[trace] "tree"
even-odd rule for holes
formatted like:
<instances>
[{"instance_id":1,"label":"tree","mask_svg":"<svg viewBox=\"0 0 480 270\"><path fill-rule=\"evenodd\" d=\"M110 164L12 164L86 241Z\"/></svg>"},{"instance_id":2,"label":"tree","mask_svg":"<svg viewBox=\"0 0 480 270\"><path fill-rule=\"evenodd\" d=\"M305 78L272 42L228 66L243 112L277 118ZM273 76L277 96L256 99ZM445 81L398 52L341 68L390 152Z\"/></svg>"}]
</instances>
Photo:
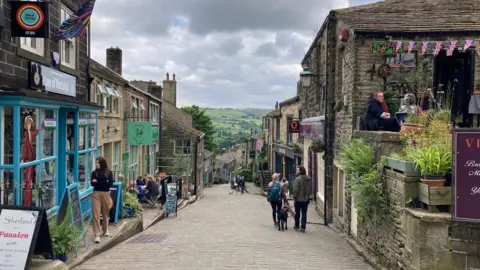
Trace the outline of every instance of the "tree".
<instances>
[{"instance_id":1,"label":"tree","mask_svg":"<svg viewBox=\"0 0 480 270\"><path fill-rule=\"evenodd\" d=\"M211 119L205 114L206 110L205 109L201 110L198 106L194 105L189 107L182 107L181 109L192 116L193 123L193 127L198 130L205 134L204 139L204 148L210 151L214 151L216 146L214 142L214 138L215 130Z\"/></svg>"}]
</instances>

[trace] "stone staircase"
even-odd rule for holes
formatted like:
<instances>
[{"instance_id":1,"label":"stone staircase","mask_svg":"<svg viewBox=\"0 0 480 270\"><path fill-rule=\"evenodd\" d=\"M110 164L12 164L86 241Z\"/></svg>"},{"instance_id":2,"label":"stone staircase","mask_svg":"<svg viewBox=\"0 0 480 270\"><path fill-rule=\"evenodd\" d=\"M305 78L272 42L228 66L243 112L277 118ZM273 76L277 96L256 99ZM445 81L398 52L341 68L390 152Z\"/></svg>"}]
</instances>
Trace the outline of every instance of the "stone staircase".
<instances>
[{"instance_id":1,"label":"stone staircase","mask_svg":"<svg viewBox=\"0 0 480 270\"><path fill-rule=\"evenodd\" d=\"M261 183L263 183L263 187L264 191L267 191L268 189L268 185L271 180L272 175L270 171L271 170L263 170L260 175L261 179Z\"/></svg>"}]
</instances>

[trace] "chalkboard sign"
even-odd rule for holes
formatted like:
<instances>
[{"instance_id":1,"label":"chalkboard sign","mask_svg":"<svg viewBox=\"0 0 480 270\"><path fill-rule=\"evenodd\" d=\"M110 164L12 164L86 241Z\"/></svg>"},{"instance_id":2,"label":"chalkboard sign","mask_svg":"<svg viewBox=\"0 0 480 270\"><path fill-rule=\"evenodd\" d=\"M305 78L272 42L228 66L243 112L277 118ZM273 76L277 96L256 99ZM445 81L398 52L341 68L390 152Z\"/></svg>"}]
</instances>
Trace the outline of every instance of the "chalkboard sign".
<instances>
[{"instance_id":1,"label":"chalkboard sign","mask_svg":"<svg viewBox=\"0 0 480 270\"><path fill-rule=\"evenodd\" d=\"M169 194L168 196L167 194L166 204L166 208L165 215L174 214L178 213L177 212L177 196L174 194Z\"/></svg>"},{"instance_id":2,"label":"chalkboard sign","mask_svg":"<svg viewBox=\"0 0 480 270\"><path fill-rule=\"evenodd\" d=\"M122 204L122 193L121 195L122 190L122 186L121 182L115 182L113 186L110 188L110 192L111 202L109 215L110 219L110 221L108 222L116 224L118 221L120 214L120 207Z\"/></svg>"},{"instance_id":3,"label":"chalkboard sign","mask_svg":"<svg viewBox=\"0 0 480 270\"><path fill-rule=\"evenodd\" d=\"M82 217L82 211L80 201L80 195L77 182L66 187L58 212L57 217L57 225L61 224L67 215L68 207L70 207L71 219L72 224L78 227L82 232L82 236L84 239L84 246L87 247L85 235L84 221ZM78 247L76 247L76 253L78 253Z\"/></svg>"},{"instance_id":4,"label":"chalkboard sign","mask_svg":"<svg viewBox=\"0 0 480 270\"><path fill-rule=\"evenodd\" d=\"M0 223L2 225L0 229L0 269L7 270L27 269L30 264L32 255L53 256L51 237L48 226L47 215L44 208L0 205Z\"/></svg>"}]
</instances>

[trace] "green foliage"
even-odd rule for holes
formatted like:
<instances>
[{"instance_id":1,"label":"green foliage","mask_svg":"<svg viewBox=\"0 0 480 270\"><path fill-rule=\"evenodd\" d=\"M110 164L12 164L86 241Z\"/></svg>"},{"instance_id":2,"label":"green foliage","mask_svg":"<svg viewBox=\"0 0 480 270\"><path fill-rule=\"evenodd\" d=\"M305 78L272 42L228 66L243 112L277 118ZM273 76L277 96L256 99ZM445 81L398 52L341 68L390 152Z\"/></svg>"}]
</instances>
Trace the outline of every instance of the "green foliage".
<instances>
[{"instance_id":1,"label":"green foliage","mask_svg":"<svg viewBox=\"0 0 480 270\"><path fill-rule=\"evenodd\" d=\"M136 192L126 192L124 193L123 194L123 202L124 206L131 206L134 211L134 215L137 216L142 213L143 209L141 205L138 201ZM124 219L128 217L126 211L123 211L124 215Z\"/></svg>"},{"instance_id":2,"label":"green foliage","mask_svg":"<svg viewBox=\"0 0 480 270\"><path fill-rule=\"evenodd\" d=\"M293 152L296 153L303 153L303 149L297 144L294 144L292 148Z\"/></svg>"},{"instance_id":3,"label":"green foliage","mask_svg":"<svg viewBox=\"0 0 480 270\"><path fill-rule=\"evenodd\" d=\"M414 160L416 164L421 170L422 175L437 176L445 176L452 167L452 151L446 147L443 147L438 145L432 144L432 145L425 147L408 148L408 155Z\"/></svg>"},{"instance_id":4,"label":"green foliage","mask_svg":"<svg viewBox=\"0 0 480 270\"><path fill-rule=\"evenodd\" d=\"M320 153L325 151L325 145L323 141L324 140L314 140L311 145L311 150L316 153Z\"/></svg>"},{"instance_id":5,"label":"green foliage","mask_svg":"<svg viewBox=\"0 0 480 270\"><path fill-rule=\"evenodd\" d=\"M369 145L360 139L354 139L347 144L343 146L340 155L340 161L343 168L346 173L350 175L351 174L363 175L371 170L375 163L374 160L374 151L373 147Z\"/></svg>"},{"instance_id":6,"label":"green foliage","mask_svg":"<svg viewBox=\"0 0 480 270\"><path fill-rule=\"evenodd\" d=\"M450 124L451 118L451 111L449 110L440 110L434 114L433 119L436 120L440 121L447 124Z\"/></svg>"},{"instance_id":7,"label":"green foliage","mask_svg":"<svg viewBox=\"0 0 480 270\"><path fill-rule=\"evenodd\" d=\"M360 139L354 139L343 147L340 154L341 162L343 169L347 174L349 181L349 187L347 190L353 195L358 214L359 222L371 221L375 222L385 216L388 206L387 195L385 190L385 186L381 178L381 171L386 163L386 158L382 158L378 163L375 163L374 156L374 148Z\"/></svg>"},{"instance_id":8,"label":"green foliage","mask_svg":"<svg viewBox=\"0 0 480 270\"><path fill-rule=\"evenodd\" d=\"M205 113L205 109L200 109L198 106L194 105L189 107L182 107L181 109L185 112L191 115L193 120L193 127L198 130L205 134L204 139L204 148L210 151L214 151L215 149L214 139L215 129L213 125L212 121Z\"/></svg>"},{"instance_id":9,"label":"green foliage","mask_svg":"<svg viewBox=\"0 0 480 270\"><path fill-rule=\"evenodd\" d=\"M56 224L56 220L52 219L49 223L49 225L52 242L53 256L59 256L68 255L69 252L79 243L80 237L83 233L81 228L77 227L72 224L71 209L71 202L67 209L67 213L63 221L58 225Z\"/></svg>"},{"instance_id":10,"label":"green foliage","mask_svg":"<svg viewBox=\"0 0 480 270\"><path fill-rule=\"evenodd\" d=\"M390 89L386 89L388 90L384 90L384 99L386 104L387 104L389 111L392 115L396 112L398 112L400 107L400 101L399 96L397 91Z\"/></svg>"}]
</instances>

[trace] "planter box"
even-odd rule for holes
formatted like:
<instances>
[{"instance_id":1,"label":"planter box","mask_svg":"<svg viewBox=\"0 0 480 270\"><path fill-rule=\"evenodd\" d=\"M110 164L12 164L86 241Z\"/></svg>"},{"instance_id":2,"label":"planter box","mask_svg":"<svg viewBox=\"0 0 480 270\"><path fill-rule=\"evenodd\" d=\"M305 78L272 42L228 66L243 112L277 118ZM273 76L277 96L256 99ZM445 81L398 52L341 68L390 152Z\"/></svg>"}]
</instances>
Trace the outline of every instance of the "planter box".
<instances>
[{"instance_id":1,"label":"planter box","mask_svg":"<svg viewBox=\"0 0 480 270\"><path fill-rule=\"evenodd\" d=\"M452 187L431 187L427 185L422 183L418 183L419 196L419 200L429 206L428 207L430 212L436 212L436 206L448 206L452 205Z\"/></svg>"},{"instance_id":2,"label":"planter box","mask_svg":"<svg viewBox=\"0 0 480 270\"><path fill-rule=\"evenodd\" d=\"M421 174L420 170L416 168L415 164L412 162L399 159L396 159L391 157L387 157L387 165L385 165L395 171L400 172L406 176L410 177L414 177L421 176Z\"/></svg>"}]
</instances>

